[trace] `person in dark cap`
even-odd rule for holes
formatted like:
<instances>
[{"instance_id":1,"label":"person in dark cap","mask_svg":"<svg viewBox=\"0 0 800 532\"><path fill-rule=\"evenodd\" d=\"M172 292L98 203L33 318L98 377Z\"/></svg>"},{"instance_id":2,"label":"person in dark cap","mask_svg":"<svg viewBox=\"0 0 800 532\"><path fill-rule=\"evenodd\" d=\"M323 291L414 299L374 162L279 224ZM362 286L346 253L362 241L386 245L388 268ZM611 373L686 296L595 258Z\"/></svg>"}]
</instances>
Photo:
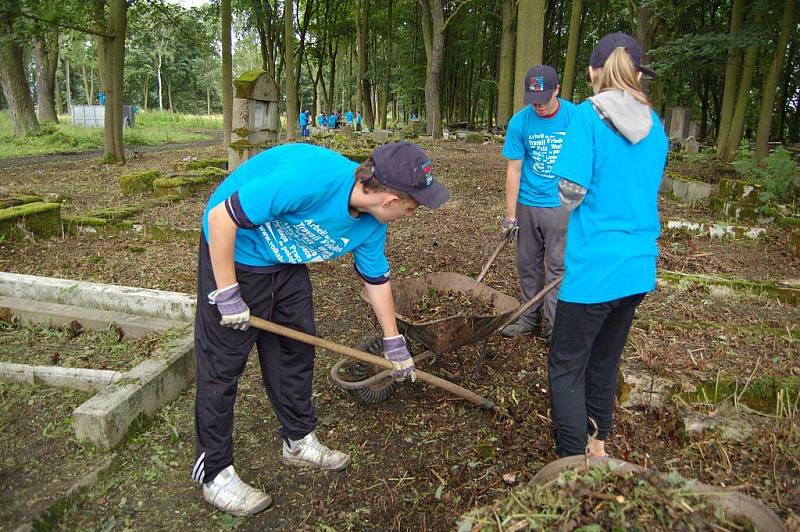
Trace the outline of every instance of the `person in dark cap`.
<instances>
[{"instance_id":1,"label":"person in dark cap","mask_svg":"<svg viewBox=\"0 0 800 532\"><path fill-rule=\"evenodd\" d=\"M502 154L508 160L506 176L506 207L501 229L504 235L509 232L518 232L517 262L523 302L529 300L545 286L563 273L563 255L568 212L561 209L558 193L558 179L550 170L559 153L575 106L571 103L558 98L560 86L556 71L549 65L539 65L530 69L525 77L524 98L525 107L515 114L509 122ZM501 333L509 337L531 334L541 330L544 337L549 338L552 329L558 290L551 290L543 304L544 321L540 317L540 308L532 307L516 322L505 327Z\"/></svg>"},{"instance_id":2,"label":"person in dark cap","mask_svg":"<svg viewBox=\"0 0 800 532\"><path fill-rule=\"evenodd\" d=\"M315 334L312 290L306 263L326 261L352 252L356 274L361 277L384 337L384 356L392 362L396 379L415 378L415 368L404 338L397 329L388 265L384 250L388 223L413 214L420 205L435 210L448 200L448 190L434 178L432 162L420 147L404 142L379 146L361 166L326 148L308 144L290 144L272 148L245 162L221 183L209 200L203 218L199 255L197 302L195 326L196 387L195 418L197 440L196 459L192 468L192 479L202 486L205 500L221 510L237 515L251 515L265 509L271 502L269 495L241 481L233 467L232 427L237 385L252 347L256 346L267 395L279 422L285 464L333 470L345 469L350 463L349 455L327 448L315 435L316 417L311 393L315 352L313 346L248 327L251 314L309 334Z\"/></svg>"},{"instance_id":3,"label":"person in dark cap","mask_svg":"<svg viewBox=\"0 0 800 532\"><path fill-rule=\"evenodd\" d=\"M640 77L654 73L642 64L642 49L635 39L625 33L614 33L601 38L591 56L589 73L594 95L576 107L560 154L551 172L558 177L562 206L572 211L569 221L565 254L565 275L560 291L548 361L548 374L554 437L558 456L580 455L605 456L605 444L612 427L618 367L636 309L647 293L656 288L657 239L660 233L657 196L667 158L668 140L657 116L640 86Z\"/></svg>"}]
</instances>

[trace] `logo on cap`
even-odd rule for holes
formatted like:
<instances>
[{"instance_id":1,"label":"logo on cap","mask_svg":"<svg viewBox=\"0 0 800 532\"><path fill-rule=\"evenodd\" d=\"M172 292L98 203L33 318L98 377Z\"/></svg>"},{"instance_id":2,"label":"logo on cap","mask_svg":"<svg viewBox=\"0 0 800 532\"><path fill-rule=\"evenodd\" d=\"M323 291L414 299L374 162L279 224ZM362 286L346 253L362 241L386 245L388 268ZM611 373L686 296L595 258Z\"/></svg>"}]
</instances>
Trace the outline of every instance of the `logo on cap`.
<instances>
[{"instance_id":1,"label":"logo on cap","mask_svg":"<svg viewBox=\"0 0 800 532\"><path fill-rule=\"evenodd\" d=\"M431 160L427 160L422 166L422 170L425 176L426 182L426 186L430 186L434 179L433 174L433 165Z\"/></svg>"},{"instance_id":2,"label":"logo on cap","mask_svg":"<svg viewBox=\"0 0 800 532\"><path fill-rule=\"evenodd\" d=\"M532 76L529 80L529 86L528 88L529 92L540 92L545 90L544 85L544 76L541 75L537 76Z\"/></svg>"}]
</instances>

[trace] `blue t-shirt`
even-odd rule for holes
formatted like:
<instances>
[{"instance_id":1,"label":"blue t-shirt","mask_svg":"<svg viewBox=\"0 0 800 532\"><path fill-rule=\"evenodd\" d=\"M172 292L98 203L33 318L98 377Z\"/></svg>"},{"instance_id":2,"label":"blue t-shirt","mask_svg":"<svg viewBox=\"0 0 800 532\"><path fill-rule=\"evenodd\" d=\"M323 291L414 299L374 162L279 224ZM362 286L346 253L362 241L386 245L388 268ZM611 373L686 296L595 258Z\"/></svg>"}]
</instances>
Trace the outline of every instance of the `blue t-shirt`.
<instances>
[{"instance_id":1,"label":"blue t-shirt","mask_svg":"<svg viewBox=\"0 0 800 532\"><path fill-rule=\"evenodd\" d=\"M325 122L325 118L323 114L319 114L316 119L318 126L322 127L323 126Z\"/></svg>"},{"instance_id":2,"label":"blue t-shirt","mask_svg":"<svg viewBox=\"0 0 800 532\"><path fill-rule=\"evenodd\" d=\"M333 128L336 126L336 119L335 115L331 114L327 119L327 123L328 127Z\"/></svg>"},{"instance_id":3,"label":"blue t-shirt","mask_svg":"<svg viewBox=\"0 0 800 532\"><path fill-rule=\"evenodd\" d=\"M532 105L527 105L513 116L508 125L502 156L510 160L523 160L518 202L524 205L534 207L560 207L558 192L558 179L552 174L551 169L557 158L566 134L575 105L559 98L560 106L555 116L548 118L543 118L538 115Z\"/></svg>"},{"instance_id":4,"label":"blue t-shirt","mask_svg":"<svg viewBox=\"0 0 800 532\"><path fill-rule=\"evenodd\" d=\"M282 145L270 149L245 162L221 183L209 200L203 219L203 230L208 240L208 212L223 201L228 213L238 226L235 243L235 262L242 267L257 271L283 264L293 264L325 261L352 252L357 270L368 283L379 284L388 280L389 265L384 253L387 226L369 214L363 213L354 218L350 213L348 205L351 192L355 184L354 172L358 164L333 151L317 146L303 143Z\"/></svg>"},{"instance_id":5,"label":"blue t-shirt","mask_svg":"<svg viewBox=\"0 0 800 532\"><path fill-rule=\"evenodd\" d=\"M655 289L656 275L657 240L660 234L657 198L668 151L668 141L657 115L652 111L653 125L647 137L636 144L632 144L604 123L588 100L576 107L558 159L551 171L560 177L574 182L588 189L585 198L571 215L568 226L565 254L565 275L558 298L567 302L587 304L605 302Z\"/></svg>"},{"instance_id":6,"label":"blue t-shirt","mask_svg":"<svg viewBox=\"0 0 800 532\"><path fill-rule=\"evenodd\" d=\"M360 125L362 121L362 117L359 112L359 114L356 115L356 122L359 126Z\"/></svg>"},{"instance_id":7,"label":"blue t-shirt","mask_svg":"<svg viewBox=\"0 0 800 532\"><path fill-rule=\"evenodd\" d=\"M301 112L299 115L299 125L303 126L308 125L308 116L305 112Z\"/></svg>"},{"instance_id":8,"label":"blue t-shirt","mask_svg":"<svg viewBox=\"0 0 800 532\"><path fill-rule=\"evenodd\" d=\"M352 111L348 111L346 114L346 121L349 123L353 122L354 116Z\"/></svg>"}]
</instances>

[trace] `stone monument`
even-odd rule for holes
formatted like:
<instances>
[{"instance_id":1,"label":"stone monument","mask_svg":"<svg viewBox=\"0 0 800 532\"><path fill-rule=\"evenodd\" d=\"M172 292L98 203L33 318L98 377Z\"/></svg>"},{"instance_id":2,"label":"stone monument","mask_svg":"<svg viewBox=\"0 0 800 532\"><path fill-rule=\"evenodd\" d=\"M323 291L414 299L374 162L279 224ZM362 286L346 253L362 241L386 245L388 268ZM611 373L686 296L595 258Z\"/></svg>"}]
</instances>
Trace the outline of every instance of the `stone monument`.
<instances>
[{"instance_id":1,"label":"stone monument","mask_svg":"<svg viewBox=\"0 0 800 532\"><path fill-rule=\"evenodd\" d=\"M666 109L666 133L668 138L676 140L680 145L689 135L689 123L691 119L691 108L685 107L671 107Z\"/></svg>"},{"instance_id":2,"label":"stone monument","mask_svg":"<svg viewBox=\"0 0 800 532\"><path fill-rule=\"evenodd\" d=\"M231 142L228 151L228 170L233 171L245 161L277 143L280 126L278 107L278 87L269 74L262 70L250 70L234 81L234 91Z\"/></svg>"}]
</instances>

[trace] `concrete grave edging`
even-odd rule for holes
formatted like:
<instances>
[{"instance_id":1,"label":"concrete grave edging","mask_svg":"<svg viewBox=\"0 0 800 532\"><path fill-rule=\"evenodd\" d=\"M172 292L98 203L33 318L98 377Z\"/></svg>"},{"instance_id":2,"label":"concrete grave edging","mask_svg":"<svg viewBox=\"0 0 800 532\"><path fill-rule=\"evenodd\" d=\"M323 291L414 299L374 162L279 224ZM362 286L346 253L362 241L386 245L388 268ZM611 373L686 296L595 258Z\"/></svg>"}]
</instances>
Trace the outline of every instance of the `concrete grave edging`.
<instances>
[{"instance_id":1,"label":"concrete grave edging","mask_svg":"<svg viewBox=\"0 0 800 532\"><path fill-rule=\"evenodd\" d=\"M195 298L187 294L151 289L121 286L91 282L0 272L0 296L3 296L96 309L113 311L143 316L190 322L194 321Z\"/></svg>"},{"instance_id":2,"label":"concrete grave edging","mask_svg":"<svg viewBox=\"0 0 800 532\"><path fill-rule=\"evenodd\" d=\"M151 418L159 409L174 400L194 379L195 374L194 347L194 340L191 334L178 339L159 356L146 360L128 372L117 382L103 389L73 411L76 434L79 440L88 440L102 449L110 449L125 440L132 425L139 420Z\"/></svg>"}]
</instances>

